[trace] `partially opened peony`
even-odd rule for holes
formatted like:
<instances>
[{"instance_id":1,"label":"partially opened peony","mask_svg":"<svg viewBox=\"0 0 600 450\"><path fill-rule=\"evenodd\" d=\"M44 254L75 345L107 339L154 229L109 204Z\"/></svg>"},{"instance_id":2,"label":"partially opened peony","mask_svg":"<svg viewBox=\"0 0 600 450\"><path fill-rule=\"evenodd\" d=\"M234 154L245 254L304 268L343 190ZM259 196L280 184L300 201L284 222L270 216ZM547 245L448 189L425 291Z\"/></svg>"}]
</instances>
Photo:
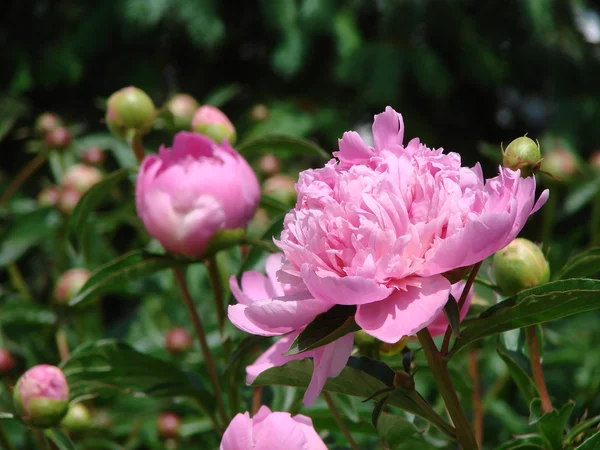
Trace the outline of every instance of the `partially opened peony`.
<instances>
[{"instance_id":1,"label":"partially opened peony","mask_svg":"<svg viewBox=\"0 0 600 450\"><path fill-rule=\"evenodd\" d=\"M244 158L225 142L218 144L204 136L188 132L180 132L175 137L172 148L160 148L159 154L146 157L141 165L136 185L136 203L137 211L148 232L169 251L191 257L200 256L213 235L221 229L244 228L253 216L260 198L260 188L256 176Z\"/></svg>"},{"instance_id":2,"label":"partially opened peony","mask_svg":"<svg viewBox=\"0 0 600 450\"><path fill-rule=\"evenodd\" d=\"M430 149L415 139L403 146L403 117L388 106L385 112L376 116L373 127L374 147L367 146L356 132L346 132L339 143L339 151L334 154L340 161L332 160L322 168L302 172L297 185L298 199L295 208L286 217L279 245L286 257L277 278L298 291L307 288L304 297L334 305L357 305L355 320L366 333L391 344L406 335L412 335L431 324L447 302L451 286L443 274L451 270L477 263L510 243L524 226L529 216L541 207L548 197L546 190L535 203L535 178L520 178L520 172L501 168L499 176L485 181L479 164L472 168L462 167L459 154ZM271 311L271 321L277 323L276 316L286 317L287 312Z\"/></svg>"},{"instance_id":3,"label":"partially opened peony","mask_svg":"<svg viewBox=\"0 0 600 450\"><path fill-rule=\"evenodd\" d=\"M247 412L235 416L225 431L220 446L220 450L327 450L326 446L315 430L310 418L303 415L292 416L286 412L272 412L267 406L262 406L256 415L251 418Z\"/></svg>"},{"instance_id":4,"label":"partially opened peony","mask_svg":"<svg viewBox=\"0 0 600 450\"><path fill-rule=\"evenodd\" d=\"M329 309L331 305L326 302L306 297L306 289L298 296L294 295L294 290L289 286L278 282L275 275L281 266L282 254L273 254L268 257L266 265L267 276L255 271L248 271L243 274L240 288L235 277L231 277L230 284L232 292L239 303L229 307L228 314L234 325L248 333L265 336L276 336L286 334L266 351L251 365L247 367L247 384L252 383L260 373L272 367L282 365L290 361L312 357L314 361L314 371L304 399L305 404L312 405L322 390L328 377L337 377L348 361L353 344L353 335L349 334L331 343L317 349L293 356L284 356L290 345L306 325L312 321L317 315Z\"/></svg>"}]
</instances>

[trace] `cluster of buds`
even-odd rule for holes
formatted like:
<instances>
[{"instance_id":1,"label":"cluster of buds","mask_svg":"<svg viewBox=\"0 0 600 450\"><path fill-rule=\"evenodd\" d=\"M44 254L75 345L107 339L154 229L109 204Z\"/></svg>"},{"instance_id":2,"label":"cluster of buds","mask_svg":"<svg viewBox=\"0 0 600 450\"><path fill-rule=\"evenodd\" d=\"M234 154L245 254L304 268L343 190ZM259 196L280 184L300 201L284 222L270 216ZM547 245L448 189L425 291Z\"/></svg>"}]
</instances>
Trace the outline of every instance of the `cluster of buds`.
<instances>
[{"instance_id":1,"label":"cluster of buds","mask_svg":"<svg viewBox=\"0 0 600 450\"><path fill-rule=\"evenodd\" d=\"M38 194L37 201L40 206L57 206L59 210L65 214L70 214L75 208L82 196L94 185L102 180L102 173L95 167L83 164L76 164L68 168L63 178L62 186L49 186L45 188Z\"/></svg>"},{"instance_id":2,"label":"cluster of buds","mask_svg":"<svg viewBox=\"0 0 600 450\"><path fill-rule=\"evenodd\" d=\"M54 113L50 112L45 112L39 116L36 120L34 128L36 132L43 140L48 149L53 150L63 150L69 147L72 141L72 135L68 128L64 126L60 117Z\"/></svg>"}]
</instances>

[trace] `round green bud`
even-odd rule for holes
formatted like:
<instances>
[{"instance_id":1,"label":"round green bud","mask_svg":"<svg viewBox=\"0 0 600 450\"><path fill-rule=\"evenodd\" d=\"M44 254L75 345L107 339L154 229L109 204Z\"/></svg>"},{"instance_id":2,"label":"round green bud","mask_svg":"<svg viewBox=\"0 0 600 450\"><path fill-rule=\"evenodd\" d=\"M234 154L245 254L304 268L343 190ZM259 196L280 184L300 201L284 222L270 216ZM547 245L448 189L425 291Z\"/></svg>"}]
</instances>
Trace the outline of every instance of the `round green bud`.
<instances>
[{"instance_id":1,"label":"round green bud","mask_svg":"<svg viewBox=\"0 0 600 450\"><path fill-rule=\"evenodd\" d=\"M171 112L174 121L174 125L177 130L189 130L191 127L192 119L199 105L195 98L187 94L177 94L170 99L165 106L167 110Z\"/></svg>"},{"instance_id":2,"label":"round green bud","mask_svg":"<svg viewBox=\"0 0 600 450\"><path fill-rule=\"evenodd\" d=\"M91 428L91 416L87 407L81 403L77 403L70 406L66 415L61 421L60 425L70 432L83 432Z\"/></svg>"},{"instance_id":3,"label":"round green bud","mask_svg":"<svg viewBox=\"0 0 600 450\"><path fill-rule=\"evenodd\" d=\"M539 144L526 136L515 139L511 142L504 151L502 161L503 167L515 170L520 169L521 173L521 177L525 178L533 175L539 171L542 158Z\"/></svg>"},{"instance_id":4,"label":"round green bud","mask_svg":"<svg viewBox=\"0 0 600 450\"><path fill-rule=\"evenodd\" d=\"M517 238L511 242L508 246L496 253L493 258L493 269L495 276L496 282L505 295L513 295L523 290L540 285L549 281L550 275L550 270L549 265L540 247L528 240L523 238Z\"/></svg>"},{"instance_id":5,"label":"round green bud","mask_svg":"<svg viewBox=\"0 0 600 450\"><path fill-rule=\"evenodd\" d=\"M156 112L154 104L151 98L143 91L135 87L131 86L117 91L110 96L107 103L106 122L112 133L120 137L125 137L128 130L149 131L155 121Z\"/></svg>"}]
</instances>

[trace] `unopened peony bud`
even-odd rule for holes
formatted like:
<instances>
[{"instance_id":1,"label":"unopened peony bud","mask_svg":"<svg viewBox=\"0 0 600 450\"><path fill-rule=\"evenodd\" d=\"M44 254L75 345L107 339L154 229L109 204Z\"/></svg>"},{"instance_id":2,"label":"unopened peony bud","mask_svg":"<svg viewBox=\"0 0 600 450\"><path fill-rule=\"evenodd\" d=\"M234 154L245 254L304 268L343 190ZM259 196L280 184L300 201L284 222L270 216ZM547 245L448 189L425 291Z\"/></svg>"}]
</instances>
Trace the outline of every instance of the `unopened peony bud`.
<instances>
[{"instance_id":1,"label":"unopened peony bud","mask_svg":"<svg viewBox=\"0 0 600 450\"><path fill-rule=\"evenodd\" d=\"M57 204L58 208L62 213L67 214L71 214L75 208L82 196L82 194L78 191L72 187L66 187L61 190L59 200Z\"/></svg>"},{"instance_id":2,"label":"unopened peony bud","mask_svg":"<svg viewBox=\"0 0 600 450\"><path fill-rule=\"evenodd\" d=\"M57 186L48 186L41 191L38 195L37 199L38 205L44 207L57 205L60 199L61 193L61 189Z\"/></svg>"},{"instance_id":3,"label":"unopened peony bud","mask_svg":"<svg viewBox=\"0 0 600 450\"><path fill-rule=\"evenodd\" d=\"M62 122L58 115L54 113L50 112L45 112L39 116L36 120L35 125L35 130L39 135L44 136L49 132L61 126L62 126Z\"/></svg>"},{"instance_id":4,"label":"unopened peony bud","mask_svg":"<svg viewBox=\"0 0 600 450\"><path fill-rule=\"evenodd\" d=\"M58 302L62 304L68 303L81 289L90 278L90 271L82 268L74 268L76 269L71 269L62 274L59 278L55 288L55 297Z\"/></svg>"},{"instance_id":5,"label":"unopened peony bud","mask_svg":"<svg viewBox=\"0 0 600 450\"><path fill-rule=\"evenodd\" d=\"M180 416L173 412L164 412L158 417L157 422L157 427L160 435L164 438L174 438L178 437L181 425L181 421Z\"/></svg>"},{"instance_id":6,"label":"unopened peony bud","mask_svg":"<svg viewBox=\"0 0 600 450\"><path fill-rule=\"evenodd\" d=\"M261 173L267 177L270 177L280 172L281 170L281 163L278 157L270 153L266 153L261 156L258 161L258 166Z\"/></svg>"},{"instance_id":7,"label":"unopened peony bud","mask_svg":"<svg viewBox=\"0 0 600 450\"><path fill-rule=\"evenodd\" d=\"M521 176L525 178L533 175L539 171L542 158L539 144L526 136L515 139L511 142L504 151L502 161L504 167L514 170L520 169Z\"/></svg>"},{"instance_id":8,"label":"unopened peony bud","mask_svg":"<svg viewBox=\"0 0 600 450\"><path fill-rule=\"evenodd\" d=\"M188 351L192 348L193 342L192 338L190 334L186 329L182 328L174 328L169 331L166 336L166 340L165 345L168 352L172 354L177 354L184 353Z\"/></svg>"},{"instance_id":9,"label":"unopened peony bud","mask_svg":"<svg viewBox=\"0 0 600 450\"><path fill-rule=\"evenodd\" d=\"M92 165L101 165L105 162L106 158L106 153L101 147L97 146L91 146L84 150L82 157L82 162Z\"/></svg>"},{"instance_id":10,"label":"unopened peony bud","mask_svg":"<svg viewBox=\"0 0 600 450\"><path fill-rule=\"evenodd\" d=\"M72 141L72 135L68 128L62 126L52 130L48 132L44 135L44 141L46 145L49 149L58 150L63 150L69 147Z\"/></svg>"},{"instance_id":11,"label":"unopened peony bud","mask_svg":"<svg viewBox=\"0 0 600 450\"><path fill-rule=\"evenodd\" d=\"M60 424L63 427L68 431L74 433L81 433L91 428L91 416L87 407L81 403L77 403L70 406L66 415L62 420Z\"/></svg>"},{"instance_id":12,"label":"unopened peony bud","mask_svg":"<svg viewBox=\"0 0 600 450\"><path fill-rule=\"evenodd\" d=\"M269 111L267 107L263 104L255 104L250 111L250 115L251 119L257 122L260 122L266 120L269 116Z\"/></svg>"},{"instance_id":13,"label":"unopened peony bud","mask_svg":"<svg viewBox=\"0 0 600 450\"><path fill-rule=\"evenodd\" d=\"M296 190L295 188L296 180L287 175L281 174L277 174L267 179L263 184L263 192L285 204L291 204L295 203L297 196Z\"/></svg>"},{"instance_id":14,"label":"unopened peony bud","mask_svg":"<svg viewBox=\"0 0 600 450\"><path fill-rule=\"evenodd\" d=\"M541 170L551 175L553 177L543 177L542 180L546 182L556 179L563 181L568 181L574 178L578 170L578 163L574 153L570 151L567 143L562 139L550 137L546 137L542 142L544 149L544 157L541 166Z\"/></svg>"},{"instance_id":15,"label":"unopened peony bud","mask_svg":"<svg viewBox=\"0 0 600 450\"><path fill-rule=\"evenodd\" d=\"M102 173L95 167L83 164L77 164L68 168L63 178L63 186L66 188L70 188L74 189L80 193L83 194L89 190L94 185L102 180Z\"/></svg>"},{"instance_id":16,"label":"unopened peony bud","mask_svg":"<svg viewBox=\"0 0 600 450\"><path fill-rule=\"evenodd\" d=\"M0 348L0 375L4 375L8 373L13 369L15 365L15 361L12 355L8 350L4 348Z\"/></svg>"},{"instance_id":17,"label":"unopened peony bud","mask_svg":"<svg viewBox=\"0 0 600 450\"><path fill-rule=\"evenodd\" d=\"M167 110L171 112L174 120L174 125L177 130L190 130L191 128L192 119L199 105L195 98L187 94L177 94L168 101L166 105Z\"/></svg>"},{"instance_id":18,"label":"unopened peony bud","mask_svg":"<svg viewBox=\"0 0 600 450\"><path fill-rule=\"evenodd\" d=\"M550 270L549 265L541 249L531 241L523 238L517 238L511 242L508 246L496 253L493 258L493 266L496 282L505 295L513 295L523 290L537 286L547 282L550 277Z\"/></svg>"},{"instance_id":19,"label":"unopened peony bud","mask_svg":"<svg viewBox=\"0 0 600 450\"><path fill-rule=\"evenodd\" d=\"M149 131L155 121L156 112L154 104L151 98L143 91L135 87L131 86L117 91L110 96L107 103L106 122L112 133L119 137L125 137L128 130L135 130L143 132Z\"/></svg>"},{"instance_id":20,"label":"unopened peony bud","mask_svg":"<svg viewBox=\"0 0 600 450\"><path fill-rule=\"evenodd\" d=\"M207 136L219 144L226 140L231 146L236 142L236 132L234 127L230 120L222 111L215 107L208 105L204 105L197 109L192 119L192 130L203 135Z\"/></svg>"},{"instance_id":21,"label":"unopened peony bud","mask_svg":"<svg viewBox=\"0 0 600 450\"><path fill-rule=\"evenodd\" d=\"M140 168L136 184L136 206L138 214L150 235L159 241L168 251L190 257L201 256L212 237L221 230L245 228L255 213L260 197L260 189L256 176L244 158L225 142L220 145L208 138L191 132L180 132L175 137L172 149L162 147L159 153L146 157Z\"/></svg>"},{"instance_id":22,"label":"unopened peony bud","mask_svg":"<svg viewBox=\"0 0 600 450\"><path fill-rule=\"evenodd\" d=\"M591 154L590 159L589 161L591 166L596 170L600 171L600 150L597 150Z\"/></svg>"},{"instance_id":23,"label":"unopened peony bud","mask_svg":"<svg viewBox=\"0 0 600 450\"><path fill-rule=\"evenodd\" d=\"M24 421L38 427L49 427L58 424L68 411L68 405L69 391L66 379L63 373L58 367L47 365L39 365L30 369L21 376L15 387L13 395L14 406L17 413Z\"/></svg>"}]
</instances>

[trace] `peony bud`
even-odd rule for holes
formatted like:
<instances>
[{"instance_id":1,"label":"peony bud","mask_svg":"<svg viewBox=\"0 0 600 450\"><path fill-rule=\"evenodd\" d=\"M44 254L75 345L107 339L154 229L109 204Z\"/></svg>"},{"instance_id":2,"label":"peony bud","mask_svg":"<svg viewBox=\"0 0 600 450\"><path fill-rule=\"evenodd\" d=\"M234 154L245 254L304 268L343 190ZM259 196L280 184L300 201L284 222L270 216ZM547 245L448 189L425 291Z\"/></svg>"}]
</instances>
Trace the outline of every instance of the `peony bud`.
<instances>
[{"instance_id":1,"label":"peony bud","mask_svg":"<svg viewBox=\"0 0 600 450\"><path fill-rule=\"evenodd\" d=\"M83 163L91 165L101 165L105 162L106 158L106 153L101 147L97 146L91 146L84 150L81 158Z\"/></svg>"},{"instance_id":2,"label":"peony bud","mask_svg":"<svg viewBox=\"0 0 600 450\"><path fill-rule=\"evenodd\" d=\"M181 425L181 421L180 416L173 412L164 412L158 417L157 422L157 427L160 435L164 438L174 438L178 437Z\"/></svg>"},{"instance_id":3,"label":"peony bud","mask_svg":"<svg viewBox=\"0 0 600 450\"><path fill-rule=\"evenodd\" d=\"M220 450L248 450L284 448L286 450L327 450L326 445L317 433L310 418L302 415L293 416L286 412L273 412L267 407L263 405L252 418L247 412L243 414L237 414L229 424L223 436L220 446ZM273 443L281 443L279 445Z\"/></svg>"},{"instance_id":4,"label":"peony bud","mask_svg":"<svg viewBox=\"0 0 600 450\"><path fill-rule=\"evenodd\" d=\"M96 168L92 166L81 164L77 164L68 168L63 178L63 186L66 188L70 188L74 189L80 193L83 194L89 190L94 185L102 180L102 173Z\"/></svg>"},{"instance_id":5,"label":"peony bud","mask_svg":"<svg viewBox=\"0 0 600 450\"><path fill-rule=\"evenodd\" d=\"M542 158L539 144L526 136L513 140L503 152L502 162L504 167L514 170L521 169L521 177L526 178L533 175L539 171Z\"/></svg>"},{"instance_id":6,"label":"peony bud","mask_svg":"<svg viewBox=\"0 0 600 450\"><path fill-rule=\"evenodd\" d=\"M44 428L58 424L67 412L69 391L66 379L62 371L57 367L43 364L31 368L20 377L15 387L13 395L14 406L17 413L23 420L35 426Z\"/></svg>"},{"instance_id":7,"label":"peony bud","mask_svg":"<svg viewBox=\"0 0 600 450\"><path fill-rule=\"evenodd\" d=\"M37 117L34 128L39 135L44 136L49 132L61 126L62 126L62 122L58 115L54 113L50 112L46 112Z\"/></svg>"},{"instance_id":8,"label":"peony bud","mask_svg":"<svg viewBox=\"0 0 600 450\"><path fill-rule=\"evenodd\" d=\"M110 96L107 103L106 122L112 133L119 137L125 137L128 130L132 129L144 132L149 131L155 121L156 112L154 104L151 98L143 91L135 87L131 86L117 91Z\"/></svg>"},{"instance_id":9,"label":"peony bud","mask_svg":"<svg viewBox=\"0 0 600 450\"><path fill-rule=\"evenodd\" d=\"M13 369L15 365L15 361L12 355L8 350L4 348L0 348L0 375L5 375Z\"/></svg>"},{"instance_id":10,"label":"peony bud","mask_svg":"<svg viewBox=\"0 0 600 450\"><path fill-rule=\"evenodd\" d=\"M575 156L568 148L565 142L557 138L545 138L543 141L544 148L549 150L544 152L544 157L541 165L541 169L555 178L562 181L568 181L574 177L578 170L578 164ZM550 177L544 177L545 182L553 179Z\"/></svg>"},{"instance_id":11,"label":"peony bud","mask_svg":"<svg viewBox=\"0 0 600 450\"><path fill-rule=\"evenodd\" d=\"M278 157L270 153L266 153L261 156L258 161L258 166L261 173L267 177L273 176L281 171L281 163Z\"/></svg>"},{"instance_id":12,"label":"peony bud","mask_svg":"<svg viewBox=\"0 0 600 450\"><path fill-rule=\"evenodd\" d=\"M57 205L60 199L61 193L61 189L57 186L49 186L40 191L37 198L38 205L44 207L53 206Z\"/></svg>"},{"instance_id":13,"label":"peony bud","mask_svg":"<svg viewBox=\"0 0 600 450\"><path fill-rule=\"evenodd\" d=\"M68 128L62 126L52 130L48 132L44 135L44 141L46 145L49 149L58 150L63 150L69 147L72 141L72 137L71 133Z\"/></svg>"},{"instance_id":14,"label":"peony bud","mask_svg":"<svg viewBox=\"0 0 600 450\"><path fill-rule=\"evenodd\" d=\"M267 107L263 104L255 104L250 111L250 115L251 119L257 122L260 122L266 120L269 116L269 111Z\"/></svg>"},{"instance_id":15,"label":"peony bud","mask_svg":"<svg viewBox=\"0 0 600 450\"><path fill-rule=\"evenodd\" d=\"M225 140L221 146L206 137L191 132L181 132L176 135L171 149L160 148L160 153L146 157L140 168L136 184L136 206L138 214L150 235L159 241L170 252L190 257L200 257L215 233L224 229L245 228L256 211L260 197L260 189L256 176L246 161Z\"/></svg>"},{"instance_id":16,"label":"peony bud","mask_svg":"<svg viewBox=\"0 0 600 450\"><path fill-rule=\"evenodd\" d=\"M597 150L591 154L590 159L589 161L591 166L596 170L600 170L600 150Z\"/></svg>"},{"instance_id":17,"label":"peony bud","mask_svg":"<svg viewBox=\"0 0 600 450\"><path fill-rule=\"evenodd\" d=\"M188 351L192 348L193 342L192 338L190 334L186 329L182 328L173 328L167 333L165 346L168 352L172 354L177 354L184 353Z\"/></svg>"},{"instance_id":18,"label":"peony bud","mask_svg":"<svg viewBox=\"0 0 600 450\"><path fill-rule=\"evenodd\" d=\"M78 433L83 432L91 428L91 416L87 407L81 403L77 403L70 406L66 415L62 420L60 424L63 427L68 431L74 433Z\"/></svg>"},{"instance_id":19,"label":"peony bud","mask_svg":"<svg viewBox=\"0 0 600 450\"><path fill-rule=\"evenodd\" d=\"M71 187L66 187L61 190L59 199L57 205L59 210L63 213L68 215L72 213L82 196L80 192L75 189Z\"/></svg>"},{"instance_id":20,"label":"peony bud","mask_svg":"<svg viewBox=\"0 0 600 450\"><path fill-rule=\"evenodd\" d=\"M193 116L199 106L199 105L195 98L187 94L177 94L168 101L165 108L173 114L174 125L177 130L190 130Z\"/></svg>"},{"instance_id":21,"label":"peony bud","mask_svg":"<svg viewBox=\"0 0 600 450\"><path fill-rule=\"evenodd\" d=\"M62 304L68 303L81 289L90 278L90 271L82 268L74 268L76 269L71 269L63 273L59 278L54 291L55 297L58 302Z\"/></svg>"},{"instance_id":22,"label":"peony bud","mask_svg":"<svg viewBox=\"0 0 600 450\"><path fill-rule=\"evenodd\" d=\"M217 143L227 140L229 144L233 145L236 140L236 132L234 127L230 120L222 111L215 107L208 105L204 105L197 109L192 119L192 130L209 137Z\"/></svg>"},{"instance_id":23,"label":"peony bud","mask_svg":"<svg viewBox=\"0 0 600 450\"><path fill-rule=\"evenodd\" d=\"M296 180L289 176L282 174L278 174L267 179L263 184L263 190L264 194L268 195L285 204L294 204L297 197L296 189L295 188Z\"/></svg>"},{"instance_id":24,"label":"peony bud","mask_svg":"<svg viewBox=\"0 0 600 450\"><path fill-rule=\"evenodd\" d=\"M517 238L511 242L508 246L496 253L493 258L493 268L497 284L505 295L513 295L523 290L537 286L547 282L550 277L550 270L548 262L545 258L540 248L532 242L523 238Z\"/></svg>"}]
</instances>

